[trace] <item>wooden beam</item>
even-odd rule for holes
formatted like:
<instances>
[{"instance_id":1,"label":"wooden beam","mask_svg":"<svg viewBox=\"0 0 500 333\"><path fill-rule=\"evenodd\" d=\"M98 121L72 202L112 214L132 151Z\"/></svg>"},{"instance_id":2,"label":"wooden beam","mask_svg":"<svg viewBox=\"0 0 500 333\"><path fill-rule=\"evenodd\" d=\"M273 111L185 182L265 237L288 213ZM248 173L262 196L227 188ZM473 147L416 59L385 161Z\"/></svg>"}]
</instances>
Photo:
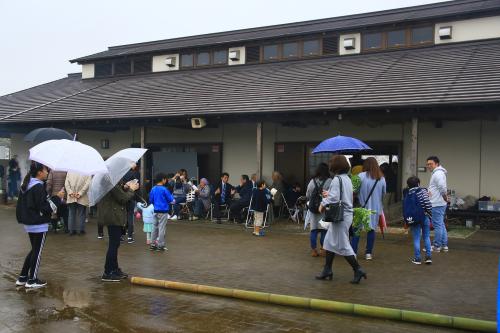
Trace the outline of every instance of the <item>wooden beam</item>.
<instances>
[{"instance_id":1,"label":"wooden beam","mask_svg":"<svg viewBox=\"0 0 500 333\"><path fill-rule=\"evenodd\" d=\"M144 197L145 191L145 182L144 184L145 176L145 156L144 154L141 158L140 167L140 177L141 193ZM141 148L145 148L145 140L146 130L145 126L141 126L140 129L140 142Z\"/></svg>"},{"instance_id":2,"label":"wooden beam","mask_svg":"<svg viewBox=\"0 0 500 333\"><path fill-rule=\"evenodd\" d=\"M417 116L412 118L411 137L411 144L410 165L410 169L411 175L417 175L418 161L418 120Z\"/></svg>"},{"instance_id":3,"label":"wooden beam","mask_svg":"<svg viewBox=\"0 0 500 333\"><path fill-rule=\"evenodd\" d=\"M257 154L257 179L261 179L262 177L262 167L263 147L263 139L262 141L263 135L263 123L258 121L257 126L257 131L256 140L257 150L256 148Z\"/></svg>"}]
</instances>

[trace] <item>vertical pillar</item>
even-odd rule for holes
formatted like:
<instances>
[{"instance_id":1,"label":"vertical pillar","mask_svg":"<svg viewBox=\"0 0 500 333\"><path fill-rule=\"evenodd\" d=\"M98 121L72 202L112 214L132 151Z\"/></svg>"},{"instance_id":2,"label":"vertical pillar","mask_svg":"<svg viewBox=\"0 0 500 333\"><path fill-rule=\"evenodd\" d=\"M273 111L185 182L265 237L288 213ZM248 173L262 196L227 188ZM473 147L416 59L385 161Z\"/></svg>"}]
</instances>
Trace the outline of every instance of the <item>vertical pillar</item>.
<instances>
[{"instance_id":1,"label":"vertical pillar","mask_svg":"<svg viewBox=\"0 0 500 333\"><path fill-rule=\"evenodd\" d=\"M263 150L263 142L262 138L263 134L263 124L264 123L261 122L257 123L257 133L256 138L257 150L256 148L257 156L257 179L261 179L262 177L262 172L263 166L262 168L263 162L262 164Z\"/></svg>"},{"instance_id":2,"label":"vertical pillar","mask_svg":"<svg viewBox=\"0 0 500 333\"><path fill-rule=\"evenodd\" d=\"M145 156L144 154L141 158L140 163L140 179L141 191L144 196L145 185L144 187L145 171ZM145 140L146 130L145 126L141 126L140 129L140 144L141 148L145 148Z\"/></svg>"},{"instance_id":3,"label":"vertical pillar","mask_svg":"<svg viewBox=\"0 0 500 333\"><path fill-rule=\"evenodd\" d=\"M411 137L411 144L410 165L410 169L411 175L417 175L418 161L418 120L417 116L412 118Z\"/></svg>"}]
</instances>

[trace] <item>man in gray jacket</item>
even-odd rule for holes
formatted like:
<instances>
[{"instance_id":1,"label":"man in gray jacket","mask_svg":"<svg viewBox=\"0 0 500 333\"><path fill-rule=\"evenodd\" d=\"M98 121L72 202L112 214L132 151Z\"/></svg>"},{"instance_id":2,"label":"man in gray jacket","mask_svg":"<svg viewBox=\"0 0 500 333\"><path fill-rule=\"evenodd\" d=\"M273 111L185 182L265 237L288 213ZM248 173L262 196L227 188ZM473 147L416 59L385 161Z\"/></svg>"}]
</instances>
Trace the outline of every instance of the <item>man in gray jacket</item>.
<instances>
[{"instance_id":1,"label":"man in gray jacket","mask_svg":"<svg viewBox=\"0 0 500 333\"><path fill-rule=\"evenodd\" d=\"M447 171L440 164L439 158L435 156L430 156L427 160L426 165L429 171L432 172L428 189L429 193L429 197L432 207L432 223L434 228L435 234L432 251L437 252L443 251L444 252L448 252L448 240L446 227L444 222L448 200L447 193Z\"/></svg>"}]
</instances>

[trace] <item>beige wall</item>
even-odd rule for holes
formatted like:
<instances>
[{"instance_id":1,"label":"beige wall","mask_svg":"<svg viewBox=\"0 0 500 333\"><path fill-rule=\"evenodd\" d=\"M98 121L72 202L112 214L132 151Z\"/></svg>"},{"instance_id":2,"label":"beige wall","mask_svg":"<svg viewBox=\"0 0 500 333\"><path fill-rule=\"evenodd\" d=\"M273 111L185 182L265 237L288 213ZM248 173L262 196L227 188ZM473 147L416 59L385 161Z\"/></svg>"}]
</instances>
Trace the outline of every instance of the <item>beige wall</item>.
<instances>
[{"instance_id":1,"label":"beige wall","mask_svg":"<svg viewBox=\"0 0 500 333\"><path fill-rule=\"evenodd\" d=\"M482 121L481 154L481 181L480 185L481 189L481 196L493 196L500 200L500 177L499 173L500 169L500 121Z\"/></svg>"},{"instance_id":2,"label":"beige wall","mask_svg":"<svg viewBox=\"0 0 500 333\"><path fill-rule=\"evenodd\" d=\"M500 38L500 16L492 16L494 17L489 17L465 20L441 23L435 25L435 43L440 44L484 39L495 38ZM439 37L439 27L452 26L452 38L441 40Z\"/></svg>"},{"instance_id":3,"label":"beige wall","mask_svg":"<svg viewBox=\"0 0 500 333\"><path fill-rule=\"evenodd\" d=\"M91 64L83 64L82 67L82 79L94 78L95 74L95 66L92 62Z\"/></svg>"}]
</instances>

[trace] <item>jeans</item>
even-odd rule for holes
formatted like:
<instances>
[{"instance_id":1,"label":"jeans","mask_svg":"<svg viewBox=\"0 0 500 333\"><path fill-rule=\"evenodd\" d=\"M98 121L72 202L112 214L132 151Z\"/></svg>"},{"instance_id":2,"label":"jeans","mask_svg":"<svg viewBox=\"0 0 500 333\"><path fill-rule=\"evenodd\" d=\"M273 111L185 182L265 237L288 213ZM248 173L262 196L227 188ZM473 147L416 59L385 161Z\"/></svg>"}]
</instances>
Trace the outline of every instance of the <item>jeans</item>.
<instances>
[{"instance_id":1,"label":"jeans","mask_svg":"<svg viewBox=\"0 0 500 333\"><path fill-rule=\"evenodd\" d=\"M18 195L18 181L15 179L9 179L8 182L8 197L10 198L17 197Z\"/></svg>"},{"instance_id":2,"label":"jeans","mask_svg":"<svg viewBox=\"0 0 500 333\"><path fill-rule=\"evenodd\" d=\"M38 272L41 260L42 251L45 243L46 235L45 231L40 233L28 233L31 245L31 250L25 259L23 267L19 277L28 277L29 280L33 280L37 279Z\"/></svg>"},{"instance_id":3,"label":"jeans","mask_svg":"<svg viewBox=\"0 0 500 333\"><path fill-rule=\"evenodd\" d=\"M86 208L86 206L76 203L69 203L68 206L69 213L68 218L68 225L69 231L81 231L79 232L85 231Z\"/></svg>"},{"instance_id":4,"label":"jeans","mask_svg":"<svg viewBox=\"0 0 500 333\"><path fill-rule=\"evenodd\" d=\"M178 196L180 197L175 197L175 203L173 207L174 209L174 215L178 216L179 218L179 213L181 206L180 204L186 202L186 197L184 196Z\"/></svg>"},{"instance_id":5,"label":"jeans","mask_svg":"<svg viewBox=\"0 0 500 333\"><path fill-rule=\"evenodd\" d=\"M205 208L202 200L198 198L194 200L194 215L198 217L202 217L204 216Z\"/></svg>"},{"instance_id":6,"label":"jeans","mask_svg":"<svg viewBox=\"0 0 500 333\"><path fill-rule=\"evenodd\" d=\"M430 220L427 216L423 223L416 224L410 227L413 239L414 250L415 254L415 259L420 260L421 256L420 246L421 236L423 239L424 245L427 256L430 257L431 255L430 231Z\"/></svg>"},{"instance_id":7,"label":"jeans","mask_svg":"<svg viewBox=\"0 0 500 333\"><path fill-rule=\"evenodd\" d=\"M375 230L369 230L371 231L367 232L367 237L366 254L372 254L373 252L374 245L375 241ZM360 236L355 236L354 234L351 241L351 245L355 253L357 254L357 252ZM353 228L353 233L357 232L356 228Z\"/></svg>"},{"instance_id":8,"label":"jeans","mask_svg":"<svg viewBox=\"0 0 500 333\"><path fill-rule=\"evenodd\" d=\"M104 270L104 274L110 274L115 271L119 268L118 263L118 249L120 245L121 230L121 226L110 225L108 227L109 241Z\"/></svg>"},{"instance_id":9,"label":"jeans","mask_svg":"<svg viewBox=\"0 0 500 333\"><path fill-rule=\"evenodd\" d=\"M434 238L434 246L439 247L443 247L448 245L448 238L444 220L446 212L446 206L438 206L432 208L432 221L434 228L435 235Z\"/></svg>"},{"instance_id":10,"label":"jeans","mask_svg":"<svg viewBox=\"0 0 500 333\"><path fill-rule=\"evenodd\" d=\"M320 243L321 247L323 247L324 239L326 235L327 230L323 229L315 229L310 231L310 243L311 247L313 250L317 248L317 240L318 232L320 235Z\"/></svg>"}]
</instances>

